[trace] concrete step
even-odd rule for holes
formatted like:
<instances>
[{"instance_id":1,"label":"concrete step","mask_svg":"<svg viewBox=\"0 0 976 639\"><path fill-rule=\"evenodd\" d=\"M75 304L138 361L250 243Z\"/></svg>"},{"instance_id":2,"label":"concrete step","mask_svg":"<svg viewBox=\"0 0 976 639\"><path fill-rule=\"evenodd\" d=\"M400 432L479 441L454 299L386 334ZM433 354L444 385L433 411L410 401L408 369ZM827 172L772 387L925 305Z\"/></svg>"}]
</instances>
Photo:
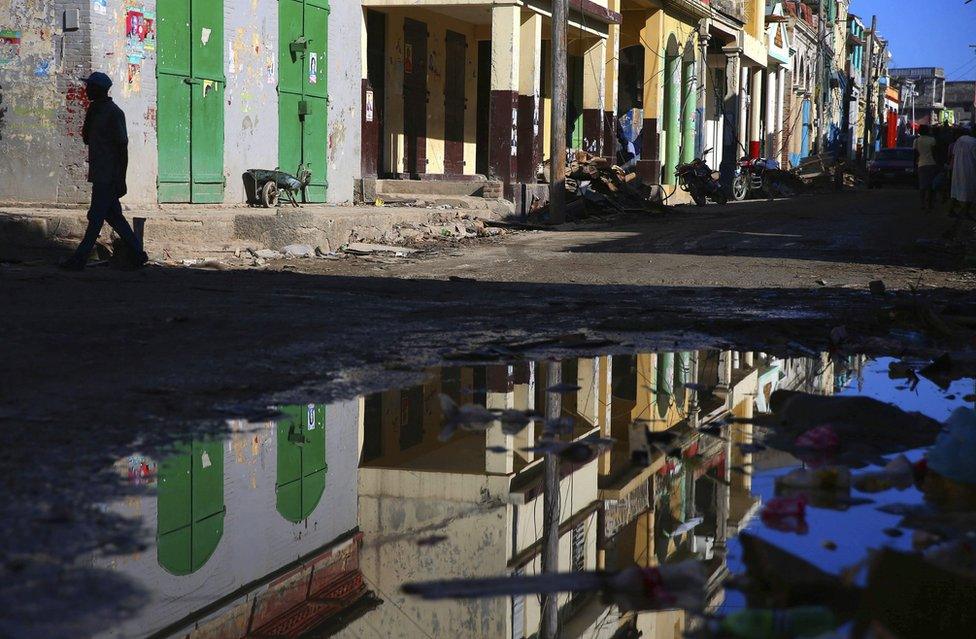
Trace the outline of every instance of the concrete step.
<instances>
[{"instance_id":1,"label":"concrete step","mask_svg":"<svg viewBox=\"0 0 976 639\"><path fill-rule=\"evenodd\" d=\"M440 224L457 220L460 215L496 219L509 214L506 201L471 199L480 201L483 208L418 206L348 207L307 205L300 208L283 207L274 211L257 208L198 207L127 209L124 214L130 221L137 217L145 218L145 243L147 251L153 259L195 257L202 254L224 253L246 248L264 248L279 249L288 244L309 244L333 251L350 241L390 243L390 234L400 225ZM18 256L23 250L73 246L81 239L87 223L86 211L81 209L51 209L0 207L0 258ZM108 242L110 234L107 224L101 238Z\"/></svg>"},{"instance_id":2,"label":"concrete step","mask_svg":"<svg viewBox=\"0 0 976 639\"><path fill-rule=\"evenodd\" d=\"M388 194L423 196L470 196L496 198L501 195L501 182L489 181L479 175L476 179L468 180L391 180L381 179L375 180L374 192L381 197Z\"/></svg>"},{"instance_id":3,"label":"concrete step","mask_svg":"<svg viewBox=\"0 0 976 639\"><path fill-rule=\"evenodd\" d=\"M514 204L504 199L492 199L476 196L453 196L421 195L390 192L378 196L388 206L399 206L413 208L444 210L459 210L479 215L483 213L488 213L499 216L508 216L514 212Z\"/></svg>"}]
</instances>

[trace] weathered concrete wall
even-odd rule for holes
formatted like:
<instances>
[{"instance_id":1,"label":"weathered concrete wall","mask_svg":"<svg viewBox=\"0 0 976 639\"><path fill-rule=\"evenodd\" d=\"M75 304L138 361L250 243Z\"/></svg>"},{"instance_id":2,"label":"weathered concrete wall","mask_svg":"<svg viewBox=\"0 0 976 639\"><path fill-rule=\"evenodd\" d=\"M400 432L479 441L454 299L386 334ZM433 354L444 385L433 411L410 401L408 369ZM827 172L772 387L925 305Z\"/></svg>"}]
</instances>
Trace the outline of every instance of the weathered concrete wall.
<instances>
[{"instance_id":1,"label":"weathered concrete wall","mask_svg":"<svg viewBox=\"0 0 976 639\"><path fill-rule=\"evenodd\" d=\"M90 6L91 44L91 69L107 73L113 80L112 98L125 113L129 140L129 169L127 177L128 194L122 202L127 205L142 205L156 203L158 165L156 129L156 0L108 0L104 3L92 2Z\"/></svg>"},{"instance_id":2,"label":"weathered concrete wall","mask_svg":"<svg viewBox=\"0 0 976 639\"><path fill-rule=\"evenodd\" d=\"M89 4L73 0L0 0L0 201L48 202L71 201L84 197L86 172L80 134L84 108L83 96L73 78L86 72L89 61L87 28L68 34L62 34L61 21L64 10L77 8L83 17L87 12Z\"/></svg>"},{"instance_id":3,"label":"weathered concrete wall","mask_svg":"<svg viewBox=\"0 0 976 639\"><path fill-rule=\"evenodd\" d=\"M0 146L0 202L82 203L88 200L87 153L80 136L87 104L81 79L94 69L107 73L114 80L113 97L126 114L130 143L129 193L123 203L133 206L157 203L158 152L157 147L156 0L0 0ZM244 202L241 173L250 167L272 168L278 165L278 4L256 0L224 0L226 97L224 149L225 203ZM329 39L329 201L351 202L354 182L360 176L360 136L361 3L346 0L332 3ZM78 10L80 30L62 34L63 11Z\"/></svg>"},{"instance_id":4,"label":"weathered concrete wall","mask_svg":"<svg viewBox=\"0 0 976 639\"><path fill-rule=\"evenodd\" d=\"M360 149L361 145L361 42L362 12L361 3L357 0L331 0L330 5L328 59L329 107L328 126L329 133L328 150L328 201L335 203L352 202L354 183L361 175Z\"/></svg>"},{"instance_id":5,"label":"weathered concrete wall","mask_svg":"<svg viewBox=\"0 0 976 639\"><path fill-rule=\"evenodd\" d=\"M252 168L273 168L279 165L278 156L279 133L277 85L278 79L278 3L253 0L225 0L225 49L224 60L227 83L226 87L224 169L226 179L225 202L237 204L246 201L241 174ZM296 167L283 167L293 172Z\"/></svg>"}]
</instances>

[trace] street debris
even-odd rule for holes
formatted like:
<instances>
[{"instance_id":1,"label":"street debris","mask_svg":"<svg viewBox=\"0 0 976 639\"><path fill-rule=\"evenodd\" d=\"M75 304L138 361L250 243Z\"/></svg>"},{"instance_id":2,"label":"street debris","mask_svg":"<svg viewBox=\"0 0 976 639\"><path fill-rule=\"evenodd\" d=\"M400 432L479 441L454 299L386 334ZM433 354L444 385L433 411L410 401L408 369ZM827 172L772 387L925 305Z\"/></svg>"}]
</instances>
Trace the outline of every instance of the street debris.
<instances>
[{"instance_id":1,"label":"street debris","mask_svg":"<svg viewBox=\"0 0 976 639\"><path fill-rule=\"evenodd\" d=\"M566 166L566 192L565 215L567 223L592 217L622 214L642 214L663 210L663 205L654 199L654 190L640 180L635 172L613 164L605 157L593 155L578 149ZM527 212L530 225L547 221L549 217L548 204L536 202ZM549 173L549 160L542 165L541 179L546 180Z\"/></svg>"},{"instance_id":2,"label":"street debris","mask_svg":"<svg viewBox=\"0 0 976 639\"><path fill-rule=\"evenodd\" d=\"M286 257L297 258L309 258L315 256L317 250L308 244L290 244L282 247L282 252Z\"/></svg>"},{"instance_id":3,"label":"street debris","mask_svg":"<svg viewBox=\"0 0 976 639\"><path fill-rule=\"evenodd\" d=\"M398 246L375 244L359 242L353 242L343 247L342 250L353 255L361 256L370 255L378 253L392 253L399 257L407 256L418 252L418 249L414 249Z\"/></svg>"}]
</instances>

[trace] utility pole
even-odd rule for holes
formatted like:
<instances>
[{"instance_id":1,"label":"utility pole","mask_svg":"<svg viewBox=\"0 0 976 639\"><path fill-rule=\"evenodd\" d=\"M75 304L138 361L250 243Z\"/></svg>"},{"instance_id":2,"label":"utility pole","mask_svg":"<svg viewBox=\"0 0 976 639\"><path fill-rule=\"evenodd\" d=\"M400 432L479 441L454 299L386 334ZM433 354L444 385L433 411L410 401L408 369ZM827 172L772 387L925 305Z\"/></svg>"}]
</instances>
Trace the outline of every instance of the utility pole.
<instances>
[{"instance_id":1,"label":"utility pole","mask_svg":"<svg viewBox=\"0 0 976 639\"><path fill-rule=\"evenodd\" d=\"M872 93L874 81L874 44L876 40L877 28L877 16L873 15L869 35L867 57L867 65L865 81L867 94L865 104L865 118L862 160L865 167L871 154L872 136L872 131L874 124L875 109L872 100Z\"/></svg>"},{"instance_id":2,"label":"utility pole","mask_svg":"<svg viewBox=\"0 0 976 639\"><path fill-rule=\"evenodd\" d=\"M826 78L828 66L825 61L825 41L827 34L825 22L826 14L826 7L823 0L819 1L817 51L817 79L814 87L815 91L819 90L817 96L819 125L817 138L815 142L815 151L821 154L824 150L821 146L821 140L826 138L825 129L827 123L826 106L827 102L826 97L827 93L830 89L830 83Z\"/></svg>"},{"instance_id":3,"label":"utility pole","mask_svg":"<svg viewBox=\"0 0 976 639\"><path fill-rule=\"evenodd\" d=\"M568 0L552 0L551 30L552 70L552 94L550 128L550 179L549 194L550 223L559 224L565 222L566 127L567 93L567 40Z\"/></svg>"},{"instance_id":4,"label":"utility pole","mask_svg":"<svg viewBox=\"0 0 976 639\"><path fill-rule=\"evenodd\" d=\"M560 509L560 460L558 455L548 452L544 458L542 568L543 573L558 573ZM558 608L558 593L543 594L540 627L540 639L557 639L559 631ZM560 418L562 405L560 394L546 391L545 417L548 423L553 424ZM549 361L547 367L547 389L559 384L561 380L561 361ZM551 430L557 431L558 427Z\"/></svg>"}]
</instances>

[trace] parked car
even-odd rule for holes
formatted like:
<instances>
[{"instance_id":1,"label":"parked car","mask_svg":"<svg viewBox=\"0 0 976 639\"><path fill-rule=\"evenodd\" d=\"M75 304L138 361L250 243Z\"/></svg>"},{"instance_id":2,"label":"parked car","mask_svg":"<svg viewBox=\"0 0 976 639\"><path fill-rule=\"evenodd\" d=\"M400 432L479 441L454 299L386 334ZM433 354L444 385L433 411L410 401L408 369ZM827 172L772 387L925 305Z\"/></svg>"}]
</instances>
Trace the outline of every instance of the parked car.
<instances>
[{"instance_id":1,"label":"parked car","mask_svg":"<svg viewBox=\"0 0 976 639\"><path fill-rule=\"evenodd\" d=\"M868 188L876 188L882 185L897 184L913 184L917 178L914 163L914 149L907 147L880 149L874 159L868 165Z\"/></svg>"}]
</instances>

